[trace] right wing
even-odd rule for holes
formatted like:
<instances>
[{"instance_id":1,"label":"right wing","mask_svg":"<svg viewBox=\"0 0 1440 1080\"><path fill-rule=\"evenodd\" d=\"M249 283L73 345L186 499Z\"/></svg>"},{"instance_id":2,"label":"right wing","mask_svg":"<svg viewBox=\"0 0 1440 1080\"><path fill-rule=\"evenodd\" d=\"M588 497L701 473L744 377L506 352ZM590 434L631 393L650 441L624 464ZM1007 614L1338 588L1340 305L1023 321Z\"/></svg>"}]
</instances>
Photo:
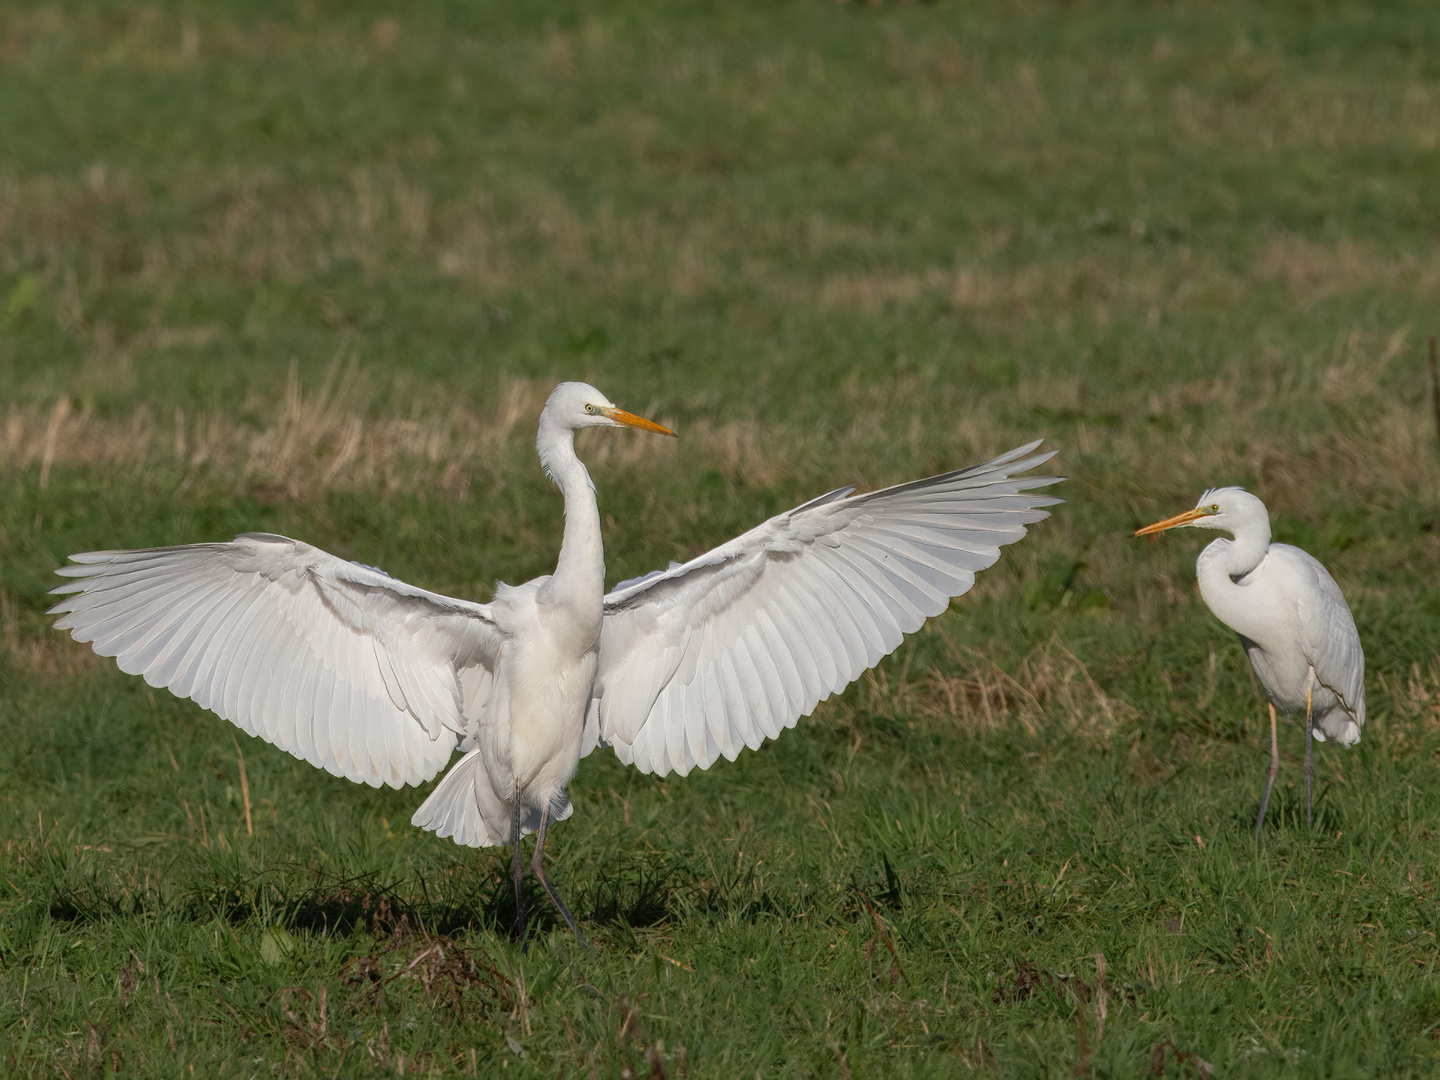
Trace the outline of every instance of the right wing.
<instances>
[{"instance_id":1,"label":"right wing","mask_svg":"<svg viewBox=\"0 0 1440 1080\"><path fill-rule=\"evenodd\" d=\"M1319 681L1339 699L1345 714L1320 717L1317 732L1348 746L1358 741L1366 718L1363 650L1352 614L1338 584L1322 563L1301 549L1289 545L1273 544L1270 550L1287 558L1301 574L1301 580L1309 587L1300 589L1297 596L1299 621L1304 654Z\"/></svg>"},{"instance_id":2,"label":"right wing","mask_svg":"<svg viewBox=\"0 0 1440 1080\"><path fill-rule=\"evenodd\" d=\"M466 725L466 698L489 681L504 637L488 607L427 592L297 541L270 534L244 534L232 542L80 554L57 573L74 580L52 590L65 596L49 613L62 615L55 625L104 656L116 656L120 669L196 702L240 727L337 776L374 786L416 784L432 779L445 765Z\"/></svg>"}]
</instances>

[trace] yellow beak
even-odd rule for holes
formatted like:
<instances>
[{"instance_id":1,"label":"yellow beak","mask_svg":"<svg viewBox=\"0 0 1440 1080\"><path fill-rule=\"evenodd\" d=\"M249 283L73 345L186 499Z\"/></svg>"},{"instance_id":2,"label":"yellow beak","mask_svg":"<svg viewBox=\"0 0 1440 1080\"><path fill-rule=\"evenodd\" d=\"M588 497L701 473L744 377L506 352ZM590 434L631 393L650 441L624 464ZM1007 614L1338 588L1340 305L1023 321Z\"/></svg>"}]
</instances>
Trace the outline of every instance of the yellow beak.
<instances>
[{"instance_id":1,"label":"yellow beak","mask_svg":"<svg viewBox=\"0 0 1440 1080\"><path fill-rule=\"evenodd\" d=\"M676 433L654 422L618 408L600 408L601 414L618 423L638 429L676 437Z\"/></svg>"},{"instance_id":2,"label":"yellow beak","mask_svg":"<svg viewBox=\"0 0 1440 1080\"><path fill-rule=\"evenodd\" d=\"M1187 524L1211 513L1207 508L1198 507L1144 527L1136 531L1133 535L1138 537L1158 533L1169 529Z\"/></svg>"}]
</instances>

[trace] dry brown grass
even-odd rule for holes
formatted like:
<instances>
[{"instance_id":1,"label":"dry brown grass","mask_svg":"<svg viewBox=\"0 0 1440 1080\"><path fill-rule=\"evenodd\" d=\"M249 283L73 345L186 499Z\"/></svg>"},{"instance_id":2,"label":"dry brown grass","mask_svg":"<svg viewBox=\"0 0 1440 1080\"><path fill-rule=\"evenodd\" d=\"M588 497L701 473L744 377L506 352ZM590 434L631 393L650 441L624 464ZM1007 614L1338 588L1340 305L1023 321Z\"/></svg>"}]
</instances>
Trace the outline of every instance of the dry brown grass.
<instances>
[{"instance_id":1,"label":"dry brown grass","mask_svg":"<svg viewBox=\"0 0 1440 1080\"><path fill-rule=\"evenodd\" d=\"M980 257L918 272L900 270L834 275L814 288L789 281L795 301L869 314L900 313L924 305L955 310L984 327L1042 320L1082 318L1105 325L1118 310L1141 314L1152 329L1161 322L1272 284L1280 284L1302 311L1337 299L1383 290L1390 294L1440 299L1440 255L1398 254L1379 245L1346 238L1328 245L1279 233L1269 236L1249 267L1237 267L1212 255L1162 249L1117 253L1100 250L1088 257L1019 261L1010 256ZM1145 224L1138 220L1128 226L1133 234L1144 235Z\"/></svg>"},{"instance_id":2,"label":"dry brown grass","mask_svg":"<svg viewBox=\"0 0 1440 1080\"><path fill-rule=\"evenodd\" d=\"M884 665L864 672L865 699L858 705L821 706L838 710L829 722L854 730L859 714L908 717L970 736L983 736L1006 731L1022 731L1029 737L1062 731L1097 746L1108 746L1115 733L1135 727L1140 715L1132 705L1104 692L1083 662L1056 638L1037 646L1013 664L1004 667L984 652L953 638L945 632L947 664L917 680L896 679Z\"/></svg>"},{"instance_id":3,"label":"dry brown grass","mask_svg":"<svg viewBox=\"0 0 1440 1080\"><path fill-rule=\"evenodd\" d=\"M1364 492L1366 500L1392 506L1419 490L1435 490L1438 476L1432 448L1436 435L1420 361L1422 344L1407 325L1382 336L1353 331L1326 356L1263 351L1258 356L1239 358L1224 373L1173 385L1163 392L1145 390L1143 401L1115 400L1115 411L1123 416L1132 405L1153 421L1090 429L1084 454L1109 464L1145 462L1144 481L1152 490L1173 484L1188 492L1198 476L1223 482L1225 477L1257 477L1278 509L1292 511L1315 504L1322 491L1332 494ZM1418 392L1398 395L1392 388L1398 368L1409 368L1407 380Z\"/></svg>"},{"instance_id":4,"label":"dry brown grass","mask_svg":"<svg viewBox=\"0 0 1440 1080\"><path fill-rule=\"evenodd\" d=\"M68 636L28 627L28 632L22 632L19 615L25 605L9 591L0 589L0 642L10 661L30 676L42 679L53 684L67 682L81 675L89 674L106 667L107 661L96 654L89 646L77 643Z\"/></svg>"},{"instance_id":5,"label":"dry brown grass","mask_svg":"<svg viewBox=\"0 0 1440 1080\"><path fill-rule=\"evenodd\" d=\"M1433 660L1428 663L1412 663L1407 670L1389 673L1378 671L1374 677L1392 704L1392 712L1386 719L1384 738L1385 753L1393 761L1412 758L1433 742L1434 732L1440 728L1440 660Z\"/></svg>"},{"instance_id":6,"label":"dry brown grass","mask_svg":"<svg viewBox=\"0 0 1440 1080\"><path fill-rule=\"evenodd\" d=\"M373 371L336 363L322 385L306 394L293 366L280 401L251 400L241 412L268 415L269 421L254 425L226 412L212 411L191 415L178 408L171 417L156 417L144 403L123 418L106 417L87 407L75 408L65 396L46 409L10 404L0 439L0 468L11 474L37 466L42 491L56 466L111 470L181 469L189 484L205 475L250 488L276 488L295 500L327 488L365 487L393 491L411 486L422 477L449 494L464 494L474 476L493 470L512 448L532 437L530 420L539 413L549 387L531 380L513 379L502 384L487 415L459 405L445 415L414 418L366 415L379 381Z\"/></svg>"},{"instance_id":7,"label":"dry brown grass","mask_svg":"<svg viewBox=\"0 0 1440 1080\"><path fill-rule=\"evenodd\" d=\"M1429 296L1440 296L1440 259L1432 252L1428 258L1396 253L1376 245L1345 237L1334 244L1322 244L1299 237L1279 233L1270 237L1261 251L1255 267L1255 275L1261 280L1283 282L1294 300L1303 307L1310 307L1337 296L1378 288Z\"/></svg>"},{"instance_id":8,"label":"dry brown grass","mask_svg":"<svg viewBox=\"0 0 1440 1080\"><path fill-rule=\"evenodd\" d=\"M1325 500L1360 494L1371 504L1396 506L1420 490L1440 490L1431 413L1426 400L1389 391L1395 371L1415 366L1420 344L1407 326L1382 336L1354 331L1325 356L1268 354L1238 360L1220 373L1153 391L1140 384L1096 402L1080 376L1024 377L1011 391L978 397L924 369L908 369L879 384L854 375L840 388L845 427L821 430L749 419L720 420L699 416L682 425L662 410L656 419L682 428L679 445L656 440L585 438L581 451L593 465L642 476L712 470L741 486L811 485L847 481L870 487L977 460L1033 435L1046 434L1065 450L1062 466L1097 499L1194 498L1197 483L1255 483L1276 512L1308 514ZM146 331L123 349L105 344L103 328L91 334L96 348L68 394L39 405L10 404L0 423L0 472L12 476L35 468L43 490L57 468L181 471L190 483L214 481L300 500L325 489L407 490L422 484L459 497L518 468L532 468L533 424L551 387L547 379L504 377L484 407L460 399L439 412L446 390L407 377L402 394L393 375L341 358L319 387L303 388L294 369L280 394L253 394L239 409L157 414L145 403L117 416L103 414L88 404L90 390L124 379L136 350L205 340L213 329L161 327ZM1090 422L1087 415L1097 411L1145 422ZM1072 413L1066 422L1033 419L1036 410Z\"/></svg>"},{"instance_id":9,"label":"dry brown grass","mask_svg":"<svg viewBox=\"0 0 1440 1080\"><path fill-rule=\"evenodd\" d=\"M1017 725L1032 737L1043 731L1065 730L1103 745L1118 731L1132 726L1139 718L1134 707L1107 694L1095 681L1082 661L1056 640L1048 641L1025 656L1011 673L983 654L950 638L949 653L958 673L933 672L914 691L913 707L917 713L951 724L969 733L984 734Z\"/></svg>"},{"instance_id":10,"label":"dry brown grass","mask_svg":"<svg viewBox=\"0 0 1440 1080\"><path fill-rule=\"evenodd\" d=\"M510 377L501 380L486 411L461 402L440 413L390 403L391 378L377 369L336 361L321 386L305 389L293 364L282 394L275 398L253 395L239 410L157 415L143 403L121 417L107 416L64 395L45 407L11 403L0 425L0 473L13 476L35 468L40 489L47 489L57 468L179 473L185 486L217 483L301 501L325 490L363 489L391 493L429 486L453 497L465 497L475 485L495 483L513 468L533 469L534 424L553 385L547 380ZM749 420L715 422L701 418L685 426L679 449L662 440L600 438L582 433L581 453L594 467L655 472L703 465L731 481L765 485L791 477L826 450L819 437ZM853 451L885 433L868 425L860 425L839 440ZM423 387L418 396L431 402L442 396L435 388ZM680 426L662 411L656 419Z\"/></svg>"}]
</instances>

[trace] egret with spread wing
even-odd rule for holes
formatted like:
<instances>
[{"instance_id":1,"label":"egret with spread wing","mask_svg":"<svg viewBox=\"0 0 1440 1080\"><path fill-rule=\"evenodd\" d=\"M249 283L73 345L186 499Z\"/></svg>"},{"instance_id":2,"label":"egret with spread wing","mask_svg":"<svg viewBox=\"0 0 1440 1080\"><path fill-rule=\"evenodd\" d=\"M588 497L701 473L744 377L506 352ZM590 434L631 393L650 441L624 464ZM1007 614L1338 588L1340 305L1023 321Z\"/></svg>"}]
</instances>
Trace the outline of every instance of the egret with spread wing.
<instances>
[{"instance_id":1,"label":"egret with spread wing","mask_svg":"<svg viewBox=\"0 0 1440 1080\"><path fill-rule=\"evenodd\" d=\"M1304 764L1308 824L1313 819L1311 739L1332 739L1347 747L1359 741L1365 720L1364 657L1351 612L1336 582L1321 563L1300 548L1272 542L1267 509L1259 498L1237 487L1205 491L1195 508L1136 531L1136 537L1182 526L1228 531L1234 539L1219 538L1203 548L1196 565L1201 596L1220 621L1236 631L1269 698L1270 732L1270 767L1256 822L1257 836L1261 831L1279 763L1276 706L1287 713L1306 712L1306 737Z\"/></svg>"},{"instance_id":2,"label":"egret with spread wing","mask_svg":"<svg viewBox=\"0 0 1440 1080\"><path fill-rule=\"evenodd\" d=\"M246 533L231 542L72 555L56 624L156 687L165 687L320 768L373 786L423 783L444 769L458 743L464 753L418 809L412 823L470 846L511 845L520 939L524 941L522 836L536 833L532 871L579 939L584 937L544 870L547 827L573 813L565 789L582 757L601 744L644 772L685 774L773 738L875 664L960 594L1058 500L1035 492L1060 478L1018 475L1048 460L1032 443L978 466L859 496L844 487L787 512L694 560L623 584L607 596L596 489L572 445L577 428L625 426L672 435L666 428L619 409L591 385L571 382L556 387L540 416L537 447L542 465L563 494L566 525L555 573L515 587L498 584L491 604L479 604L434 594L282 536Z\"/></svg>"}]
</instances>

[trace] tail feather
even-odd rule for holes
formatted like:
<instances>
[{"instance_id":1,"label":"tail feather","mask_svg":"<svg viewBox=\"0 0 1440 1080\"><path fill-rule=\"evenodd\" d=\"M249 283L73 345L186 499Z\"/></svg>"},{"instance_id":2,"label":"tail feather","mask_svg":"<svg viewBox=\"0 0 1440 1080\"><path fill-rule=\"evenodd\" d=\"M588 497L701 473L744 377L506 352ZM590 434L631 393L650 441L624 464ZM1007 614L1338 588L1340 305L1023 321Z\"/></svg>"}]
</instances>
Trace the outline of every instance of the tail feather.
<instances>
[{"instance_id":1,"label":"tail feather","mask_svg":"<svg viewBox=\"0 0 1440 1080\"><path fill-rule=\"evenodd\" d=\"M1317 741L1334 741L1343 746L1348 747L1360 741L1363 713L1358 718L1352 715L1342 707L1338 707L1328 712L1314 718L1313 735Z\"/></svg>"},{"instance_id":2,"label":"tail feather","mask_svg":"<svg viewBox=\"0 0 1440 1080\"><path fill-rule=\"evenodd\" d=\"M411 823L464 846L481 847L509 845L513 843L513 811L508 799L503 799L495 789L478 748L465 754L445 775L412 817ZM572 815L573 807L563 791L556 794L550 804L550 821L564 820ZM540 827L540 813L535 807L522 807L521 836L530 835Z\"/></svg>"},{"instance_id":3,"label":"tail feather","mask_svg":"<svg viewBox=\"0 0 1440 1080\"><path fill-rule=\"evenodd\" d=\"M502 846L511 843L513 829L510 809L494 790L478 749L466 753L445 775L412 817L412 824L435 833L442 838L451 837L458 845L475 847Z\"/></svg>"}]
</instances>

